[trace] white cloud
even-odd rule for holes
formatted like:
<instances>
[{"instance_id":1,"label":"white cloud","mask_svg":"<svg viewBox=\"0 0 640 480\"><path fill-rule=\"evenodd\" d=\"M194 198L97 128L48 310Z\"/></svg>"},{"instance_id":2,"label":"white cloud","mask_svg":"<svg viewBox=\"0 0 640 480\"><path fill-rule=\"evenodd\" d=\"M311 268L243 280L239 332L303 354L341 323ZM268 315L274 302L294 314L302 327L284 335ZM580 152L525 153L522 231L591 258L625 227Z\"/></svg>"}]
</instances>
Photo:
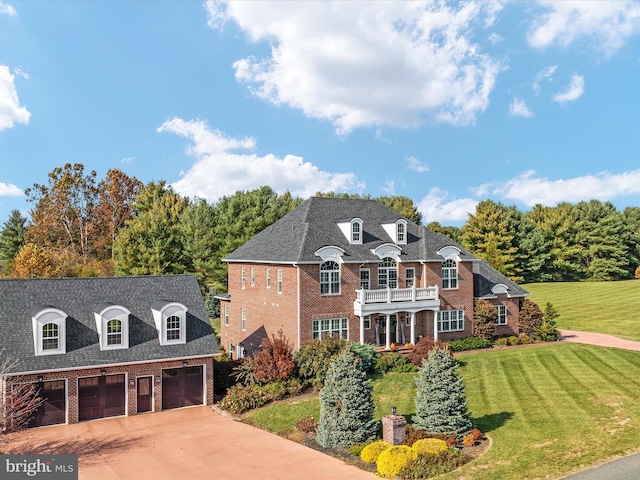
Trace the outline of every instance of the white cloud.
<instances>
[{"instance_id":1,"label":"white cloud","mask_svg":"<svg viewBox=\"0 0 640 480\"><path fill-rule=\"evenodd\" d=\"M495 32L492 32L487 39L488 42L494 45L498 44L499 43L503 40L503 37Z\"/></svg>"},{"instance_id":2,"label":"white cloud","mask_svg":"<svg viewBox=\"0 0 640 480\"><path fill-rule=\"evenodd\" d=\"M20 68L15 68L14 70L14 74L19 77L26 79L29 79L30 77L28 73L24 71Z\"/></svg>"},{"instance_id":3,"label":"white cloud","mask_svg":"<svg viewBox=\"0 0 640 480\"><path fill-rule=\"evenodd\" d=\"M8 184L0 181L0 196L23 196L23 190L12 184Z\"/></svg>"},{"instance_id":4,"label":"white cloud","mask_svg":"<svg viewBox=\"0 0 640 480\"><path fill-rule=\"evenodd\" d=\"M13 127L15 123L28 124L31 114L25 107L20 105L14 82L15 77L11 73L8 66L0 64L0 132L5 129Z\"/></svg>"},{"instance_id":5,"label":"white cloud","mask_svg":"<svg viewBox=\"0 0 640 480\"><path fill-rule=\"evenodd\" d=\"M533 25L528 34L528 41L531 46L539 48L544 48L554 44L566 46L581 39L593 40L597 44L597 48L607 55L611 55L625 44L628 38L640 33L640 3L633 1L609 1L572 1L540 2L545 12L533 21Z\"/></svg>"},{"instance_id":6,"label":"white cloud","mask_svg":"<svg viewBox=\"0 0 640 480\"><path fill-rule=\"evenodd\" d=\"M525 101L515 96L509 108L509 116L521 116L527 118L533 117L533 114L526 104Z\"/></svg>"},{"instance_id":7,"label":"white cloud","mask_svg":"<svg viewBox=\"0 0 640 480\"><path fill-rule=\"evenodd\" d=\"M554 74L558 67L557 65L549 66L537 72L533 84L533 89L537 96L540 91L540 85L543 80L545 80L548 82L552 80Z\"/></svg>"},{"instance_id":8,"label":"white cloud","mask_svg":"<svg viewBox=\"0 0 640 480\"><path fill-rule=\"evenodd\" d=\"M284 105L303 111L306 116L329 121L342 136L359 127L381 126L402 127L418 125L425 120L461 125L472 123L489 106L489 95L503 66L501 61L481 52L479 45L469 40L476 30L492 25L501 6L497 3L480 1L449 4L441 2L242 2L213 3L208 7L209 21L215 28L220 28L221 18L233 20L253 41L268 41L271 45L271 56L267 58L244 57L233 64L236 80L247 83L253 95L277 105Z\"/></svg>"},{"instance_id":9,"label":"white cloud","mask_svg":"<svg viewBox=\"0 0 640 480\"><path fill-rule=\"evenodd\" d=\"M386 180L383 187L381 189L384 194L391 196L395 195L395 182L392 180Z\"/></svg>"},{"instance_id":10,"label":"white cloud","mask_svg":"<svg viewBox=\"0 0 640 480\"><path fill-rule=\"evenodd\" d=\"M535 171L527 171L494 189L494 194L500 195L505 198L520 202L528 206L539 204L550 206L563 202L578 202L584 200L596 199L605 201L624 196L640 194L640 169L617 174L613 174L609 172L602 172L597 174L557 180L551 180L545 177L535 177Z\"/></svg>"},{"instance_id":11,"label":"white cloud","mask_svg":"<svg viewBox=\"0 0 640 480\"><path fill-rule=\"evenodd\" d=\"M249 137L239 138L229 137L219 130L211 129L205 122L197 120L186 121L179 118L174 118L163 123L156 131L161 132L171 132L188 139L191 143L186 148L187 154L196 158L196 161L173 186L180 194L191 197L199 197L214 201L224 195L233 195L236 191L253 189L267 184L280 193L289 190L294 196L309 197L318 192L361 192L366 185L359 181L354 173L333 173L321 170L316 166L295 155L286 155L283 159L271 154L260 156L254 153L236 153L237 150L251 151L256 148L255 139Z\"/></svg>"},{"instance_id":12,"label":"white cloud","mask_svg":"<svg viewBox=\"0 0 640 480\"><path fill-rule=\"evenodd\" d=\"M135 159L135 157L125 157L121 159L120 163L126 164L130 164L134 163Z\"/></svg>"},{"instance_id":13,"label":"white cloud","mask_svg":"<svg viewBox=\"0 0 640 480\"><path fill-rule=\"evenodd\" d=\"M404 159L407 164L409 169L417 172L422 173L426 172L430 170L430 166L423 162L421 162L413 156L409 156Z\"/></svg>"},{"instance_id":14,"label":"white cloud","mask_svg":"<svg viewBox=\"0 0 640 480\"><path fill-rule=\"evenodd\" d=\"M419 202L417 206L423 217L423 223L427 224L434 221L441 222L449 221L454 222L467 220L469 213L474 213L478 201L468 198L447 201L449 197L449 193L441 189L435 187L430 189L428 194Z\"/></svg>"},{"instance_id":15,"label":"white cloud","mask_svg":"<svg viewBox=\"0 0 640 480\"><path fill-rule=\"evenodd\" d=\"M0 0L0 14L7 14L10 16L16 16L17 12L13 6L4 3Z\"/></svg>"},{"instance_id":16,"label":"white cloud","mask_svg":"<svg viewBox=\"0 0 640 480\"><path fill-rule=\"evenodd\" d=\"M217 1L212 0L208 0L204 3L204 7L207 13L208 21L208 26L214 29L223 30L224 26L228 20L228 16L226 12L226 9L222 3Z\"/></svg>"},{"instance_id":17,"label":"white cloud","mask_svg":"<svg viewBox=\"0 0 640 480\"><path fill-rule=\"evenodd\" d=\"M575 101L583 95L584 91L584 77L579 75L573 75L571 79L570 83L566 90L557 94L553 98L555 102L561 103L565 103L569 101Z\"/></svg>"}]
</instances>

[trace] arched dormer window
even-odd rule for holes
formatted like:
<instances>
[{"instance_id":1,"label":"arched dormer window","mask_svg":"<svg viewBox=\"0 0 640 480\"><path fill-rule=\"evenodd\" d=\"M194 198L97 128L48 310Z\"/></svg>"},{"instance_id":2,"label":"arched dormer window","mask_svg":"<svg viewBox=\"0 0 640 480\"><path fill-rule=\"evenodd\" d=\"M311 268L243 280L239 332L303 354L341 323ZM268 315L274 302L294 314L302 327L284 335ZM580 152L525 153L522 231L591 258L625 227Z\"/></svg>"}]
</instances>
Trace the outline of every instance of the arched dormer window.
<instances>
[{"instance_id":1,"label":"arched dormer window","mask_svg":"<svg viewBox=\"0 0 640 480\"><path fill-rule=\"evenodd\" d=\"M187 307L181 303L162 300L154 303L151 307L159 339L161 345L182 344L186 343L186 329Z\"/></svg>"},{"instance_id":2,"label":"arched dormer window","mask_svg":"<svg viewBox=\"0 0 640 480\"><path fill-rule=\"evenodd\" d=\"M361 244L362 242L362 225L360 221L354 220L351 225L351 243L354 244Z\"/></svg>"},{"instance_id":3,"label":"arched dormer window","mask_svg":"<svg viewBox=\"0 0 640 480\"><path fill-rule=\"evenodd\" d=\"M407 231L406 233L407 222L403 220L399 220L396 224L396 243L399 244L406 244L407 242Z\"/></svg>"},{"instance_id":4,"label":"arched dormer window","mask_svg":"<svg viewBox=\"0 0 640 480\"><path fill-rule=\"evenodd\" d=\"M96 306L94 310L94 316L101 350L124 349L129 347L129 317L131 313L126 307L108 302L104 302Z\"/></svg>"},{"instance_id":5,"label":"arched dormer window","mask_svg":"<svg viewBox=\"0 0 640 480\"><path fill-rule=\"evenodd\" d=\"M67 314L63 311L54 307L48 306L35 308L32 314L32 322L35 356L61 354L66 353L66 322Z\"/></svg>"},{"instance_id":6,"label":"arched dormer window","mask_svg":"<svg viewBox=\"0 0 640 480\"><path fill-rule=\"evenodd\" d=\"M442 264L442 289L458 289L458 275L457 262L452 259L446 259Z\"/></svg>"},{"instance_id":7,"label":"arched dormer window","mask_svg":"<svg viewBox=\"0 0 640 480\"><path fill-rule=\"evenodd\" d=\"M321 295L340 294L340 268L339 264L333 261L326 261L320 265L320 291Z\"/></svg>"}]
</instances>

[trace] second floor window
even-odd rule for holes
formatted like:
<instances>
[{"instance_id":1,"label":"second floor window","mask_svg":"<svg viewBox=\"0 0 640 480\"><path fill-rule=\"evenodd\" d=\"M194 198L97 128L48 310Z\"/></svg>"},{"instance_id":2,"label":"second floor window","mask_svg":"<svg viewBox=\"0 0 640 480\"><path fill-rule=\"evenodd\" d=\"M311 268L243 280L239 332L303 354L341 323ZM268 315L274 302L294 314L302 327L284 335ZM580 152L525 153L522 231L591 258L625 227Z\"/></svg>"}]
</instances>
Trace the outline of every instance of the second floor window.
<instances>
[{"instance_id":1,"label":"second floor window","mask_svg":"<svg viewBox=\"0 0 640 480\"><path fill-rule=\"evenodd\" d=\"M321 295L332 294L340 294L340 267L336 262L328 261L320 265L320 291Z\"/></svg>"},{"instance_id":2,"label":"second floor window","mask_svg":"<svg viewBox=\"0 0 640 480\"><path fill-rule=\"evenodd\" d=\"M360 289L369 290L370 288L370 270L368 269L361 269L360 272Z\"/></svg>"},{"instance_id":3,"label":"second floor window","mask_svg":"<svg viewBox=\"0 0 640 480\"><path fill-rule=\"evenodd\" d=\"M413 268L407 268L405 271L406 280L405 283L406 288L413 288L415 285L415 269Z\"/></svg>"},{"instance_id":4,"label":"second floor window","mask_svg":"<svg viewBox=\"0 0 640 480\"><path fill-rule=\"evenodd\" d=\"M224 310L224 325L227 326L229 325L229 306L227 305L225 305Z\"/></svg>"},{"instance_id":5,"label":"second floor window","mask_svg":"<svg viewBox=\"0 0 640 480\"><path fill-rule=\"evenodd\" d=\"M58 350L59 333L58 325L54 323L49 323L42 326L42 350Z\"/></svg>"},{"instance_id":6,"label":"second floor window","mask_svg":"<svg viewBox=\"0 0 640 480\"><path fill-rule=\"evenodd\" d=\"M361 226L359 222L356 221L352 223L352 243L359 243L361 239Z\"/></svg>"},{"instance_id":7,"label":"second floor window","mask_svg":"<svg viewBox=\"0 0 640 480\"><path fill-rule=\"evenodd\" d=\"M241 329L242 331L246 331L246 310L247 309L243 308L241 310Z\"/></svg>"},{"instance_id":8,"label":"second floor window","mask_svg":"<svg viewBox=\"0 0 640 480\"><path fill-rule=\"evenodd\" d=\"M405 243L405 224L403 223L398 223L396 227L397 227L397 243Z\"/></svg>"},{"instance_id":9,"label":"second floor window","mask_svg":"<svg viewBox=\"0 0 640 480\"><path fill-rule=\"evenodd\" d=\"M242 267L241 268L241 288L244 289L246 285L246 270L244 266Z\"/></svg>"},{"instance_id":10,"label":"second floor window","mask_svg":"<svg viewBox=\"0 0 640 480\"><path fill-rule=\"evenodd\" d=\"M277 293L281 294L283 290L283 284L282 269L277 269Z\"/></svg>"},{"instance_id":11,"label":"second floor window","mask_svg":"<svg viewBox=\"0 0 640 480\"><path fill-rule=\"evenodd\" d=\"M107 345L122 345L122 321L115 319L111 320L107 323Z\"/></svg>"},{"instance_id":12,"label":"second floor window","mask_svg":"<svg viewBox=\"0 0 640 480\"><path fill-rule=\"evenodd\" d=\"M378 288L381 289L391 288L393 289L397 288L397 265L396 261L392 258L386 257L380 265L378 269Z\"/></svg>"},{"instance_id":13,"label":"second floor window","mask_svg":"<svg viewBox=\"0 0 640 480\"><path fill-rule=\"evenodd\" d=\"M270 268L267 268L266 271L266 288L270 288L271 286L271 279Z\"/></svg>"},{"instance_id":14,"label":"second floor window","mask_svg":"<svg viewBox=\"0 0 640 480\"><path fill-rule=\"evenodd\" d=\"M442 285L443 289L454 289L458 288L457 281L458 283L458 278L457 263L451 259L447 259L442 265Z\"/></svg>"},{"instance_id":15,"label":"second floor window","mask_svg":"<svg viewBox=\"0 0 640 480\"><path fill-rule=\"evenodd\" d=\"M251 267L250 272L250 284L252 287L255 286L255 268L253 267Z\"/></svg>"},{"instance_id":16,"label":"second floor window","mask_svg":"<svg viewBox=\"0 0 640 480\"><path fill-rule=\"evenodd\" d=\"M166 337L167 341L176 340L180 340L180 319L177 315L173 315L168 317L166 321Z\"/></svg>"}]
</instances>

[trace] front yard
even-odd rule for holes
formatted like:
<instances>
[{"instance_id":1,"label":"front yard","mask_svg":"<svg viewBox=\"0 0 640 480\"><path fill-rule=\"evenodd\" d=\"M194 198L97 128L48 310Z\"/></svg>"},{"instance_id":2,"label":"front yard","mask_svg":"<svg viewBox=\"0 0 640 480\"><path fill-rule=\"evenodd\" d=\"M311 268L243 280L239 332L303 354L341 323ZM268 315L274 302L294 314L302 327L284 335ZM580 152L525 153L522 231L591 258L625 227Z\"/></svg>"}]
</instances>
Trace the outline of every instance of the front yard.
<instances>
[{"instance_id":1,"label":"front yard","mask_svg":"<svg viewBox=\"0 0 640 480\"><path fill-rule=\"evenodd\" d=\"M469 478L476 480L543 478L558 478L569 473L640 448L640 353L616 349L573 344L547 344L528 348L486 351L459 356L462 365L459 372L464 376L470 411L478 427L492 438L493 446L488 452L459 470L440 477L446 480ZM415 389L414 374L393 373L373 378L377 420L390 411L392 405L410 421L414 412L413 397ZM316 396L258 409L243 416L246 422L280 434L292 431L297 420L306 415L319 416L319 402Z\"/></svg>"}]
</instances>

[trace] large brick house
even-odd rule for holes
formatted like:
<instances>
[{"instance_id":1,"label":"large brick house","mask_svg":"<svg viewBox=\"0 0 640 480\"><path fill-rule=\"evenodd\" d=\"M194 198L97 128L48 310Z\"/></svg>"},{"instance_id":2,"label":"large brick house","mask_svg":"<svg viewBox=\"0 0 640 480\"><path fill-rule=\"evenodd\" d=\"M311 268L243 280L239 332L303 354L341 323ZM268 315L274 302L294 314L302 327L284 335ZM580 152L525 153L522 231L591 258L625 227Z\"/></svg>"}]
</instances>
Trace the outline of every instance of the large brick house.
<instances>
[{"instance_id":1,"label":"large brick house","mask_svg":"<svg viewBox=\"0 0 640 480\"><path fill-rule=\"evenodd\" d=\"M407 220L394 211L373 200L312 197L229 255L225 260L228 264L228 294L221 297L221 344L237 357L254 353L263 338L281 330L296 348L308 340L336 334L353 341L389 347L391 343L415 343L421 336L441 340L451 340L471 336L475 298L486 299L495 305L498 313L497 334L516 334L521 300L527 295L526 291L448 238Z\"/></svg>"},{"instance_id":2,"label":"large brick house","mask_svg":"<svg viewBox=\"0 0 640 480\"><path fill-rule=\"evenodd\" d=\"M213 358L219 351L196 279L190 275L98 278L0 279L0 353L4 359L16 362L7 373L14 381L36 383L44 402L32 420L30 426L70 423L112 416L131 415L191 405L213 404Z\"/></svg>"}]
</instances>

